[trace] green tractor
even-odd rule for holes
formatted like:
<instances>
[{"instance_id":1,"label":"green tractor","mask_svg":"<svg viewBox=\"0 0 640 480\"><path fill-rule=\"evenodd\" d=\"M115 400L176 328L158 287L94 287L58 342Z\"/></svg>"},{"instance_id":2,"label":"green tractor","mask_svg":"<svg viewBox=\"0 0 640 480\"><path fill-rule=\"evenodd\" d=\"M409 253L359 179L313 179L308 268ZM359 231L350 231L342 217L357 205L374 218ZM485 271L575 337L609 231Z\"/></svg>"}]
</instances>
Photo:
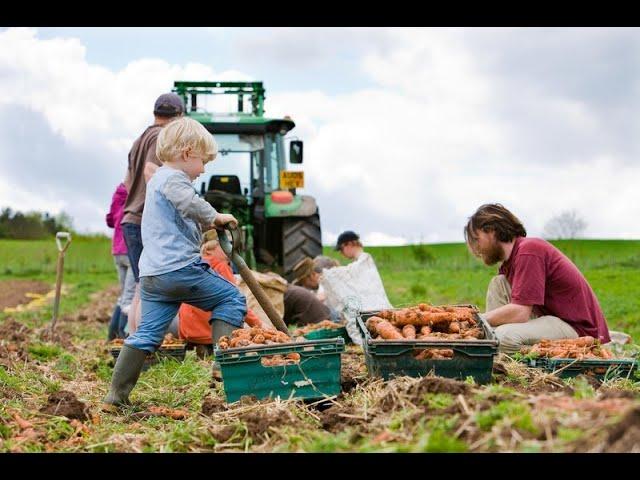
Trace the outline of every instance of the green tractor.
<instances>
[{"instance_id":1,"label":"green tractor","mask_svg":"<svg viewBox=\"0 0 640 480\"><path fill-rule=\"evenodd\" d=\"M206 165L205 172L197 181L200 185L200 195L218 211L233 214L242 226L242 255L251 269L268 269L278 272L290 281L293 277L293 267L306 256L313 257L322 253L319 209L313 196L296 194L296 189L305 187L303 171L288 170L285 152L285 137L296 125L290 118L276 119L264 117L265 91L262 82L199 82L175 81L173 91L182 97L186 106L186 115L198 121L215 136L219 152L216 160ZM303 162L303 141L286 137L289 144L289 164L298 165ZM216 112L226 98L219 95L236 95L237 101L232 104L235 111L227 113ZM213 107L203 105L208 101Z\"/></svg>"}]
</instances>

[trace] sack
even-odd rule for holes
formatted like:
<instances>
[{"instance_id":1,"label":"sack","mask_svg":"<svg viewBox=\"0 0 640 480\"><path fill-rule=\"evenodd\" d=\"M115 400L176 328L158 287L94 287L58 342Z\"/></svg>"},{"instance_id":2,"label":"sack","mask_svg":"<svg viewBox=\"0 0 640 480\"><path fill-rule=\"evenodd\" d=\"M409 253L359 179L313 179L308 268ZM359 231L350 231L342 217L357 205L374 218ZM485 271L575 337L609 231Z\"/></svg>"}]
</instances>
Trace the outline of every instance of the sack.
<instances>
[{"instance_id":1,"label":"sack","mask_svg":"<svg viewBox=\"0 0 640 480\"><path fill-rule=\"evenodd\" d=\"M287 288L287 281L282 277L273 272L261 273L252 270L253 275L262 288L269 299L280 316L284 318L284 294ZM244 280L237 274L238 282L238 287L245 296L247 300L247 305L258 317L266 328L275 328L267 315L262 308Z\"/></svg>"},{"instance_id":2,"label":"sack","mask_svg":"<svg viewBox=\"0 0 640 480\"><path fill-rule=\"evenodd\" d=\"M336 267L329 269L324 269L320 283L326 294L326 305L342 314L347 320L346 329L354 343L362 346L362 339L356 324L356 315L363 311L393 308L389 301L375 263L371 255L363 252L356 261L346 266Z\"/></svg>"}]
</instances>

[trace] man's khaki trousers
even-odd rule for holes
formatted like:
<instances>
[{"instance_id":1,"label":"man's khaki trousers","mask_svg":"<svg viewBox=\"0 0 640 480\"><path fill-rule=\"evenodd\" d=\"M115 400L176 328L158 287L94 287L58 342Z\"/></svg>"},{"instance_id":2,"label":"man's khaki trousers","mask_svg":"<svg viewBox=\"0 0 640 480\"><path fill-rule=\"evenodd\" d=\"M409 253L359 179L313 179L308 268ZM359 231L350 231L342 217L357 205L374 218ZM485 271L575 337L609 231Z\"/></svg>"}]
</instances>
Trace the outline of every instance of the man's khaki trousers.
<instances>
[{"instance_id":1,"label":"man's khaki trousers","mask_svg":"<svg viewBox=\"0 0 640 480\"><path fill-rule=\"evenodd\" d=\"M535 344L543 339L571 339L578 338L578 334L569 324L557 317L548 315L539 317L532 316L527 322L504 324L494 328L495 333L500 343L499 351L509 354L518 352L522 346ZM511 303L511 286L504 275L496 275L489 283L486 300L486 311L488 312Z\"/></svg>"}]
</instances>

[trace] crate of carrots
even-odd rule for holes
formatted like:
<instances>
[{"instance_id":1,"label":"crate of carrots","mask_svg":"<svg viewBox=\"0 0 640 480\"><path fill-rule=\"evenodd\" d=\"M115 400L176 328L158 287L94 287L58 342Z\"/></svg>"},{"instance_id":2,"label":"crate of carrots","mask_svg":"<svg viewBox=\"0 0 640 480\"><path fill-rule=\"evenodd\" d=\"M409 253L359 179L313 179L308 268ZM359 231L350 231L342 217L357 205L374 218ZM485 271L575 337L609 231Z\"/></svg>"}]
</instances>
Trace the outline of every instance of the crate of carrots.
<instances>
[{"instance_id":1,"label":"crate of carrots","mask_svg":"<svg viewBox=\"0 0 640 480\"><path fill-rule=\"evenodd\" d=\"M314 324L310 324L299 328L293 332L293 337L303 337L310 340L314 340L331 338L342 337L346 343L351 343L351 339L348 334L345 325L340 323L334 322L327 320L322 321Z\"/></svg>"},{"instance_id":2,"label":"crate of carrots","mask_svg":"<svg viewBox=\"0 0 640 480\"><path fill-rule=\"evenodd\" d=\"M366 365L370 375L382 377L386 380L394 376L424 376L432 372L436 375L463 380L470 376L479 384L490 382L493 365L493 359L498 349L498 342L491 328L478 314L477 308L472 305L449 305L435 306L422 303L411 307L378 311L362 312L358 318L358 324L364 339L363 344Z\"/></svg>"},{"instance_id":3,"label":"crate of carrots","mask_svg":"<svg viewBox=\"0 0 640 480\"><path fill-rule=\"evenodd\" d=\"M514 357L533 368L540 368L548 372L553 373L563 378L570 378L582 374L592 376L601 380L621 377L626 378L633 378L632 375L636 375L638 370L638 361L632 358L616 358L612 352L601 344L599 340L589 336L584 336L575 339L543 340L531 346L524 347Z\"/></svg>"},{"instance_id":4,"label":"crate of carrots","mask_svg":"<svg viewBox=\"0 0 640 480\"><path fill-rule=\"evenodd\" d=\"M158 362L159 359L170 358L179 361L183 361L186 354L186 343L182 340L173 336L170 332L164 336L163 342L157 351L152 354L148 354L143 365L143 370L147 369L152 365ZM124 343L124 339L115 339L110 342L110 353L116 361Z\"/></svg>"},{"instance_id":5,"label":"crate of carrots","mask_svg":"<svg viewBox=\"0 0 640 480\"><path fill-rule=\"evenodd\" d=\"M340 393L341 354L344 350L344 339L340 337L310 341L302 337L295 339L280 331L252 327L234 330L230 337L222 336L214 348L215 359L220 364L224 390L227 402L235 402L245 395L252 395L259 399L270 397L316 399L326 398Z\"/></svg>"}]
</instances>

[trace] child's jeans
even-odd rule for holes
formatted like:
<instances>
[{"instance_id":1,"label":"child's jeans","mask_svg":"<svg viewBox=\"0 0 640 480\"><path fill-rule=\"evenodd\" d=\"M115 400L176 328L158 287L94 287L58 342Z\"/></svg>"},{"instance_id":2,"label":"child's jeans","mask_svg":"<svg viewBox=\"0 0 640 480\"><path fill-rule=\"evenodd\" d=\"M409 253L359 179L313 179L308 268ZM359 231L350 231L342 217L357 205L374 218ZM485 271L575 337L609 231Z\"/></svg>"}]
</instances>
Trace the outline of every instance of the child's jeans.
<instances>
[{"instance_id":1,"label":"child's jeans","mask_svg":"<svg viewBox=\"0 0 640 480\"><path fill-rule=\"evenodd\" d=\"M192 264L175 271L155 276L144 276L140 278L142 319L135 333L125 340L126 345L153 353L161 345L165 333L179 309L181 303L186 303L206 311L212 311L212 320L222 320L241 329L247 310L245 297L240 292L236 286L213 271L208 264L200 259Z\"/></svg>"}]
</instances>

